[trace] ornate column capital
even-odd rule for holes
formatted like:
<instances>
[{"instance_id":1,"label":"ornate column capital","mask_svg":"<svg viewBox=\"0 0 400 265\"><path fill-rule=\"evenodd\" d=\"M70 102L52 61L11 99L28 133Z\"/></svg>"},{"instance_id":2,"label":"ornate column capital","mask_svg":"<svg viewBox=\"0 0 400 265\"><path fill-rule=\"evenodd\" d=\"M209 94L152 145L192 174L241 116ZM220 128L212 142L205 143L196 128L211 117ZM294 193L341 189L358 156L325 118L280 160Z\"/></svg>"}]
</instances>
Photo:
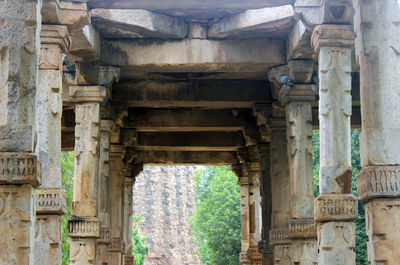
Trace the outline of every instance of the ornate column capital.
<instances>
[{"instance_id":1,"label":"ornate column capital","mask_svg":"<svg viewBox=\"0 0 400 265\"><path fill-rule=\"evenodd\" d=\"M315 200L314 213L314 217L315 221L319 222L334 221L343 221L356 220L358 213L358 202L354 195L350 194L320 194Z\"/></svg>"},{"instance_id":2,"label":"ornate column capital","mask_svg":"<svg viewBox=\"0 0 400 265\"><path fill-rule=\"evenodd\" d=\"M286 244L290 244L290 240L288 237L288 228L286 227L274 227L270 229L269 234L269 244L270 246Z\"/></svg>"},{"instance_id":3,"label":"ornate column capital","mask_svg":"<svg viewBox=\"0 0 400 265\"><path fill-rule=\"evenodd\" d=\"M365 201L381 197L391 198L395 197L396 198L400 197L400 166L369 166L363 168L360 173L357 180L358 184L358 195L359 199Z\"/></svg>"},{"instance_id":4,"label":"ornate column capital","mask_svg":"<svg viewBox=\"0 0 400 265\"><path fill-rule=\"evenodd\" d=\"M0 152L0 184L7 184L11 185L20 184L30 184L35 187L38 187L41 183L41 168L40 163L35 155L31 153Z\"/></svg>"},{"instance_id":5,"label":"ornate column capital","mask_svg":"<svg viewBox=\"0 0 400 265\"><path fill-rule=\"evenodd\" d=\"M286 105L290 103L291 102L297 101L306 102L310 102L314 100L315 98L315 85L311 84L297 84L293 87L291 87L287 85L283 85L280 92L279 97L281 104Z\"/></svg>"},{"instance_id":6,"label":"ornate column capital","mask_svg":"<svg viewBox=\"0 0 400 265\"><path fill-rule=\"evenodd\" d=\"M311 39L312 45L314 48L315 52L319 52L319 51L322 46L339 47L350 47L350 48L354 47L355 36L353 30L353 26L349 25L324 24L322 25L318 25L314 30Z\"/></svg>"},{"instance_id":7,"label":"ornate column capital","mask_svg":"<svg viewBox=\"0 0 400 265\"><path fill-rule=\"evenodd\" d=\"M36 192L36 213L39 214L53 214L64 215L66 212L66 198L65 194L62 190L57 188L53 189L52 188L49 188L45 189L37 189Z\"/></svg>"},{"instance_id":8,"label":"ornate column capital","mask_svg":"<svg viewBox=\"0 0 400 265\"><path fill-rule=\"evenodd\" d=\"M62 52L67 53L71 43L71 39L67 27L62 25L42 25L40 35L41 45L46 44L57 44L61 48Z\"/></svg>"},{"instance_id":9,"label":"ornate column capital","mask_svg":"<svg viewBox=\"0 0 400 265\"><path fill-rule=\"evenodd\" d=\"M75 103L95 102L100 103L105 99L106 95L106 91L104 87L102 86L70 86L69 89L69 93Z\"/></svg>"}]
</instances>

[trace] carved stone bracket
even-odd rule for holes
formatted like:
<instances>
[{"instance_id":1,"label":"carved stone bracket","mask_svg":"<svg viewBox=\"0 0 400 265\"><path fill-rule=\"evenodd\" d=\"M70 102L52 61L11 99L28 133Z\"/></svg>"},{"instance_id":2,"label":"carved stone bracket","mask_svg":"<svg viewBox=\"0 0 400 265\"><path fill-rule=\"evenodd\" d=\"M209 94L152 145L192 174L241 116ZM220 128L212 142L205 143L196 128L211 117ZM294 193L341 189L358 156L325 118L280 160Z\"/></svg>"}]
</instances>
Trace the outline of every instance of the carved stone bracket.
<instances>
[{"instance_id":1,"label":"carved stone bracket","mask_svg":"<svg viewBox=\"0 0 400 265\"><path fill-rule=\"evenodd\" d=\"M311 40L315 51L318 52L322 46L339 47L354 47L355 36L353 32L353 26L349 25L334 25L328 24L330 25L320 25L315 27Z\"/></svg>"},{"instance_id":2,"label":"carved stone bracket","mask_svg":"<svg viewBox=\"0 0 400 265\"><path fill-rule=\"evenodd\" d=\"M261 261L262 259L262 254L260 253L258 248L256 247L250 247L247 251L247 255L249 260L253 262L256 261ZM272 253L272 250L270 247L271 251Z\"/></svg>"},{"instance_id":3,"label":"carved stone bracket","mask_svg":"<svg viewBox=\"0 0 400 265\"><path fill-rule=\"evenodd\" d=\"M110 231L108 227L102 226L101 229L100 233L100 237L97 241L98 243L102 243L109 244L111 242L110 235Z\"/></svg>"},{"instance_id":4,"label":"carved stone bracket","mask_svg":"<svg viewBox=\"0 0 400 265\"><path fill-rule=\"evenodd\" d=\"M280 99L281 104L285 105L291 102L296 101L313 101L315 98L315 85L305 84L298 84L293 87L291 87L287 85L282 86L279 96L279 101Z\"/></svg>"},{"instance_id":5,"label":"carved stone bracket","mask_svg":"<svg viewBox=\"0 0 400 265\"><path fill-rule=\"evenodd\" d=\"M36 210L37 214L57 214L62 215L66 213L66 200L65 193L60 189L37 189L36 192Z\"/></svg>"},{"instance_id":6,"label":"carved stone bracket","mask_svg":"<svg viewBox=\"0 0 400 265\"><path fill-rule=\"evenodd\" d=\"M272 253L273 249L272 251L271 238L270 241L266 240L262 240L258 242L258 252L263 254L267 254Z\"/></svg>"},{"instance_id":7,"label":"carved stone bracket","mask_svg":"<svg viewBox=\"0 0 400 265\"><path fill-rule=\"evenodd\" d=\"M288 233L288 237L291 238L304 238L302 239L311 238L315 238L317 237L316 224L314 220L310 218L303 218L299 219L295 219L289 220L288 226L289 225Z\"/></svg>"},{"instance_id":8,"label":"carved stone bracket","mask_svg":"<svg viewBox=\"0 0 400 265\"><path fill-rule=\"evenodd\" d=\"M314 216L315 221L320 222L331 221L335 221L356 220L358 213L358 202L356 198L351 194L321 194L314 201L315 205L314 210L315 211Z\"/></svg>"},{"instance_id":9,"label":"carved stone bracket","mask_svg":"<svg viewBox=\"0 0 400 265\"><path fill-rule=\"evenodd\" d=\"M40 36L41 40L41 44L57 44L61 48L62 52L67 53L71 43L71 39L68 32L68 28L66 26L56 25L42 25L41 30Z\"/></svg>"},{"instance_id":10,"label":"carved stone bracket","mask_svg":"<svg viewBox=\"0 0 400 265\"><path fill-rule=\"evenodd\" d=\"M95 218L75 218L68 220L68 236L72 238L80 237L91 238L99 238L101 234L100 231L100 223L98 219L94 217Z\"/></svg>"},{"instance_id":11,"label":"carved stone bracket","mask_svg":"<svg viewBox=\"0 0 400 265\"><path fill-rule=\"evenodd\" d=\"M270 243L269 243L271 246L285 244L290 244L290 240L288 238L288 229L285 227L273 227L269 232L269 237Z\"/></svg>"},{"instance_id":12,"label":"carved stone bracket","mask_svg":"<svg viewBox=\"0 0 400 265\"><path fill-rule=\"evenodd\" d=\"M124 252L124 241L120 238L112 238L111 242L109 246L109 252Z\"/></svg>"},{"instance_id":13,"label":"carved stone bracket","mask_svg":"<svg viewBox=\"0 0 400 265\"><path fill-rule=\"evenodd\" d=\"M41 182L40 165L35 155L30 153L20 153L4 152L0 152L0 184L32 184L35 188L39 186Z\"/></svg>"},{"instance_id":14,"label":"carved stone bracket","mask_svg":"<svg viewBox=\"0 0 400 265\"><path fill-rule=\"evenodd\" d=\"M383 197L400 197L400 166L369 166L362 169L359 175L357 180L358 184L358 196L360 200L369 200L374 198Z\"/></svg>"},{"instance_id":15,"label":"carved stone bracket","mask_svg":"<svg viewBox=\"0 0 400 265\"><path fill-rule=\"evenodd\" d=\"M122 264L127 265L134 265L134 256L132 255L124 255L123 260L124 258L124 263Z\"/></svg>"},{"instance_id":16,"label":"carved stone bracket","mask_svg":"<svg viewBox=\"0 0 400 265\"><path fill-rule=\"evenodd\" d=\"M70 86L69 93L71 97L72 97L74 102L102 102L104 99L106 95L106 91L104 87L102 86Z\"/></svg>"}]
</instances>

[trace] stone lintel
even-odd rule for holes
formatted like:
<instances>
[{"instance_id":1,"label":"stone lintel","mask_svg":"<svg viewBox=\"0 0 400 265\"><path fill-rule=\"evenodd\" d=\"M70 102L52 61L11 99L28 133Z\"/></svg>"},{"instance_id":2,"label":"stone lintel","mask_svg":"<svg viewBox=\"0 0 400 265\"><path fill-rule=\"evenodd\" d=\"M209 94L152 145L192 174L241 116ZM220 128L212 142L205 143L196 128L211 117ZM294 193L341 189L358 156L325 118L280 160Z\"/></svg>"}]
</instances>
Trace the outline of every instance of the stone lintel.
<instances>
[{"instance_id":1,"label":"stone lintel","mask_svg":"<svg viewBox=\"0 0 400 265\"><path fill-rule=\"evenodd\" d=\"M288 104L291 102L295 101L310 102L314 100L315 98L315 85L309 84L297 84L293 87L291 87L287 85L283 85L280 92L279 97L281 103L284 104Z\"/></svg>"},{"instance_id":2,"label":"stone lintel","mask_svg":"<svg viewBox=\"0 0 400 265\"><path fill-rule=\"evenodd\" d=\"M344 25L327 24L323 25L319 25L315 28L311 38L312 45L317 53L322 46L339 47L350 47L350 48L354 47L354 43L355 37L353 30L353 26L349 25Z\"/></svg>"},{"instance_id":3,"label":"stone lintel","mask_svg":"<svg viewBox=\"0 0 400 265\"><path fill-rule=\"evenodd\" d=\"M69 93L75 103L94 102L103 102L103 101L106 96L106 91L104 87L102 86L70 86L69 91Z\"/></svg>"},{"instance_id":4,"label":"stone lintel","mask_svg":"<svg viewBox=\"0 0 400 265\"><path fill-rule=\"evenodd\" d=\"M311 83L312 81L312 77L314 65L314 62L311 60L290 60L288 63L288 75L292 80L294 83L299 84L304 84Z\"/></svg>"},{"instance_id":5,"label":"stone lintel","mask_svg":"<svg viewBox=\"0 0 400 265\"><path fill-rule=\"evenodd\" d=\"M300 239L315 238L317 237L317 233L316 224L313 218L301 218L299 219L295 219L289 220L288 227L288 236L289 238Z\"/></svg>"},{"instance_id":6,"label":"stone lintel","mask_svg":"<svg viewBox=\"0 0 400 265\"><path fill-rule=\"evenodd\" d=\"M287 227L273 227L269 232L269 245L273 246L276 245L281 245L290 244L290 239L287 237L289 236L288 229Z\"/></svg>"},{"instance_id":7,"label":"stone lintel","mask_svg":"<svg viewBox=\"0 0 400 265\"><path fill-rule=\"evenodd\" d=\"M109 148L110 156L113 157L120 157L122 159L124 157L125 153L125 147L123 145L117 144L110 144L110 150Z\"/></svg>"},{"instance_id":8,"label":"stone lintel","mask_svg":"<svg viewBox=\"0 0 400 265\"><path fill-rule=\"evenodd\" d=\"M376 198L387 198L400 197L400 166L369 166L363 168L360 173L357 180L358 186L358 195L359 199L365 201L370 200Z\"/></svg>"},{"instance_id":9,"label":"stone lintel","mask_svg":"<svg viewBox=\"0 0 400 265\"><path fill-rule=\"evenodd\" d=\"M120 238L112 238L110 243L109 246L109 252L118 252L123 253L124 251L125 246L124 241Z\"/></svg>"},{"instance_id":10,"label":"stone lintel","mask_svg":"<svg viewBox=\"0 0 400 265\"><path fill-rule=\"evenodd\" d=\"M50 189L36 189L36 213L39 214L57 214L62 215L66 213L66 197L64 192L60 189L52 189L48 188Z\"/></svg>"},{"instance_id":11,"label":"stone lintel","mask_svg":"<svg viewBox=\"0 0 400 265\"><path fill-rule=\"evenodd\" d=\"M74 217L72 219L68 220L68 236L72 238L100 238L101 234L101 225L99 219L95 217L82 218Z\"/></svg>"},{"instance_id":12,"label":"stone lintel","mask_svg":"<svg viewBox=\"0 0 400 265\"><path fill-rule=\"evenodd\" d=\"M358 202L354 195L350 194L321 194L314 200L314 218L316 222L335 221L347 221L356 220L358 213Z\"/></svg>"},{"instance_id":13,"label":"stone lintel","mask_svg":"<svg viewBox=\"0 0 400 265\"><path fill-rule=\"evenodd\" d=\"M71 43L71 40L69 34L68 29L66 26L58 25L42 25L40 34L41 44L55 44L59 45L63 53L67 53Z\"/></svg>"},{"instance_id":14,"label":"stone lintel","mask_svg":"<svg viewBox=\"0 0 400 265\"><path fill-rule=\"evenodd\" d=\"M0 184L30 184L37 188L41 183L41 170L40 163L37 159L36 155L30 153L0 152Z\"/></svg>"}]
</instances>

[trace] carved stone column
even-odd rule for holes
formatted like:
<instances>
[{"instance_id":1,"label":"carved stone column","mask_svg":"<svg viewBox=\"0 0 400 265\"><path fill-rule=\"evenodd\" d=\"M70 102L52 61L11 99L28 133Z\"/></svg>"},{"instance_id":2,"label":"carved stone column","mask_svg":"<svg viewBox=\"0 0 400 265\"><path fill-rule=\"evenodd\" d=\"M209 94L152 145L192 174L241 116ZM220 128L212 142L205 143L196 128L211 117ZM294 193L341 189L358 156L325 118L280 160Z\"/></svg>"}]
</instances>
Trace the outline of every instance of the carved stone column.
<instances>
[{"instance_id":1,"label":"carved stone column","mask_svg":"<svg viewBox=\"0 0 400 265\"><path fill-rule=\"evenodd\" d=\"M100 238L101 226L97 214L97 190L99 166L99 148L100 126L100 104L103 100L105 96L104 87L98 86L71 86L69 91L75 103L75 117L76 121L75 136L75 159L74 182L74 190L72 206L72 217L68 222L68 236L71 237L70 258L71 264L87 265L88 264L95 264L96 254L96 238Z\"/></svg>"},{"instance_id":2,"label":"carved stone column","mask_svg":"<svg viewBox=\"0 0 400 265\"><path fill-rule=\"evenodd\" d=\"M38 139L37 148L38 158L42 165L42 184L36 191L37 200L36 203L36 210L37 214L36 221L35 246L35 264L61 264L62 253L61 252L61 215L65 214L66 208L65 195L61 188L61 136L62 94L62 52L66 53L69 46L70 41L67 28L65 26L51 25L43 25L41 33L41 51L39 65L39 86L36 95L36 122Z\"/></svg>"},{"instance_id":3,"label":"carved stone column","mask_svg":"<svg viewBox=\"0 0 400 265\"><path fill-rule=\"evenodd\" d=\"M346 25L330 25L326 24L315 27L312 38L312 42L316 51L319 55L319 112L320 134L320 165L319 182L320 194L315 200L315 219L318 224L318 231L319 265L355 264L355 256L353 250L355 246L355 230L354 221L357 217L357 200L351 193L352 168L351 163L351 130L350 121L352 105L351 98L351 46L353 45L354 35L351 27Z\"/></svg>"},{"instance_id":4,"label":"carved stone column","mask_svg":"<svg viewBox=\"0 0 400 265\"><path fill-rule=\"evenodd\" d=\"M0 8L0 137L0 225L1 229L0 244L0 264L19 265L28 265L35 264L33 251L35 234L34 227L36 217L35 208L35 187L39 186L41 181L40 172L40 165L34 152L36 140L35 123L35 111L38 71L38 62L40 43L39 35L41 28L41 19L40 15L41 1L14 0L16 1L0 1Z\"/></svg>"},{"instance_id":5,"label":"carved stone column","mask_svg":"<svg viewBox=\"0 0 400 265\"><path fill-rule=\"evenodd\" d=\"M358 177L358 193L359 199L367 201L366 210L367 233L369 237L368 248L368 256L372 265L380 264L391 265L398 264L400 259L400 232L398 228L400 217L400 158L399 153L400 131L400 96L399 92L400 84L400 31L399 27L400 17L399 1L379 0L373 0L367 1L353 0L355 12L354 23L356 35L356 52L360 67L360 74L362 125L362 131L360 140L361 156L363 169Z\"/></svg>"},{"instance_id":6,"label":"carved stone column","mask_svg":"<svg viewBox=\"0 0 400 265\"><path fill-rule=\"evenodd\" d=\"M312 264L317 262L317 251L316 232L313 214L314 194L312 164L312 121L311 104L314 99L313 85L308 84L311 78L313 65L312 61L290 61L288 65L289 71L289 75L295 84L293 88L284 84L280 92L280 99L283 104L286 104L286 111L287 133L290 180L291 219L288 225L288 236L291 240L290 256L293 264Z\"/></svg>"},{"instance_id":7,"label":"carved stone column","mask_svg":"<svg viewBox=\"0 0 400 265\"><path fill-rule=\"evenodd\" d=\"M123 232L123 203L124 181L124 177L123 160L125 152L125 148L123 145L115 144L110 144L110 175L109 198L110 220L110 229L111 243L109 247L110 257L110 264L117 265L122 265L122 255L124 251L124 244L122 232Z\"/></svg>"},{"instance_id":8,"label":"carved stone column","mask_svg":"<svg viewBox=\"0 0 400 265\"><path fill-rule=\"evenodd\" d=\"M271 166L272 208L272 215L270 235L270 245L273 246L274 260L274 264L285 265L291 265L290 252L290 241L288 238L288 222L290 219L290 180L288 158L286 132L287 128L285 118L272 118L270 123L271 133L271 142L270 146Z\"/></svg>"},{"instance_id":9,"label":"carved stone column","mask_svg":"<svg viewBox=\"0 0 400 265\"><path fill-rule=\"evenodd\" d=\"M132 168L130 170L130 177L125 177L124 186L124 212L123 217L124 215L123 226L123 239L125 243L125 252L123 258L123 265L134 265L134 257L132 251L132 230L133 222L132 217L133 219L132 206L132 191L134 183L136 178L140 173L143 169L143 165L132 165Z\"/></svg>"}]
</instances>

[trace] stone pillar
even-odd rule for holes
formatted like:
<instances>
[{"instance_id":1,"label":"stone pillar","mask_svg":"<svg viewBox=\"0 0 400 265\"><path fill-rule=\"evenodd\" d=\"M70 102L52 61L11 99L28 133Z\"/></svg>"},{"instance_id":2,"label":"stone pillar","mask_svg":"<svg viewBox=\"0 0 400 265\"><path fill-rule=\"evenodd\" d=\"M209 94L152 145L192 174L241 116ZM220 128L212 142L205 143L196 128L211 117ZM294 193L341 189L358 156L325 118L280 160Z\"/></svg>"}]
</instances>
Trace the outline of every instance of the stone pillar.
<instances>
[{"instance_id":1,"label":"stone pillar","mask_svg":"<svg viewBox=\"0 0 400 265\"><path fill-rule=\"evenodd\" d=\"M33 250L35 233L34 229L35 219L35 187L40 186L40 165L34 152L36 140L35 127L35 110L36 94L38 83L38 62L39 56L41 19L40 15L41 1L14 0L16 1L0 1L0 8L0 136L0 225L1 229L0 244L0 264L19 265L35 264Z\"/></svg>"},{"instance_id":2,"label":"stone pillar","mask_svg":"<svg viewBox=\"0 0 400 265\"><path fill-rule=\"evenodd\" d=\"M259 158L256 156L251 156L253 161L249 162L249 207L250 219L249 217L250 224L249 228L250 234L250 248L248 252L248 255L252 265L262 265L262 255L259 251L258 244L262 239L262 199L261 194L260 171L259 162L253 160L253 159L257 160Z\"/></svg>"},{"instance_id":3,"label":"stone pillar","mask_svg":"<svg viewBox=\"0 0 400 265\"><path fill-rule=\"evenodd\" d=\"M379 0L373 0L367 1L353 0L355 12L354 23L356 35L356 52L360 67L361 107L362 117L362 131L360 140L361 156L363 169L358 177L358 199L368 201L365 207L366 213L367 233L369 237L368 248L368 257L372 265L382 264L389 265L398 264L400 259L400 232L398 228L400 217L400 159L399 152L400 132L400 97L399 90L400 78L399 74L400 68L400 30L398 26L400 19L399 1Z\"/></svg>"},{"instance_id":4,"label":"stone pillar","mask_svg":"<svg viewBox=\"0 0 400 265\"><path fill-rule=\"evenodd\" d=\"M100 126L100 104L103 100L105 96L105 92L104 87L98 86L71 86L69 91L75 103L75 117L76 121L75 134L75 158L74 181L74 190L72 206L72 217L68 222L68 236L71 237L70 254L70 260L71 264L87 265L92 264L96 264L96 238L100 237L101 226L97 214L97 192L99 165L99 148Z\"/></svg>"},{"instance_id":5,"label":"stone pillar","mask_svg":"<svg viewBox=\"0 0 400 265\"><path fill-rule=\"evenodd\" d=\"M355 230L354 221L357 217L357 200L351 193L352 170L351 163L351 131L350 120L352 107L351 94L351 53L354 37L352 27L345 25L325 25L316 26L312 38L312 43L319 56L319 112L320 134L320 163L319 184L320 194L315 200L315 213L314 217L317 223L319 256L318 260L320 265L355 264L355 256L353 250L355 246Z\"/></svg>"},{"instance_id":6,"label":"stone pillar","mask_svg":"<svg viewBox=\"0 0 400 265\"><path fill-rule=\"evenodd\" d=\"M271 183L270 160L270 143L260 143L258 146L258 153L260 172L260 181L261 187L260 191L262 198L262 222L261 241L259 241L259 251L262 255L262 265L273 265L273 250L270 244L269 232L271 228L272 199Z\"/></svg>"},{"instance_id":7,"label":"stone pillar","mask_svg":"<svg viewBox=\"0 0 400 265\"><path fill-rule=\"evenodd\" d=\"M313 215L314 191L313 182L312 159L312 119L311 104L314 98L313 86L308 84L311 80L313 64L312 61L290 61L288 65L289 71L289 75L295 84L293 88L284 84L280 92L280 99L282 103L286 105L287 138L288 144L288 152L290 179L291 220L289 220L288 229L288 236L291 240L291 246L290 253L292 264L313 264L317 262L317 253L316 230Z\"/></svg>"},{"instance_id":8,"label":"stone pillar","mask_svg":"<svg viewBox=\"0 0 400 265\"><path fill-rule=\"evenodd\" d=\"M270 236L270 244L273 248L274 258L274 264L278 265L291 265L290 252L290 241L288 238L288 222L290 219L290 180L287 147L286 130L287 126L284 118L272 118L270 124L271 132L270 141L271 139L270 149L271 162L270 167L271 167L272 207L272 214Z\"/></svg>"},{"instance_id":9,"label":"stone pillar","mask_svg":"<svg viewBox=\"0 0 400 265\"><path fill-rule=\"evenodd\" d=\"M125 148L123 145L115 144L110 144L110 175L109 198L110 220L110 231L111 243L109 247L110 257L110 264L117 265L122 265L122 255L124 251L124 243L122 234L123 230L123 202L124 180L124 169L123 160L125 152Z\"/></svg>"},{"instance_id":10,"label":"stone pillar","mask_svg":"<svg viewBox=\"0 0 400 265\"><path fill-rule=\"evenodd\" d=\"M35 240L35 264L61 264L62 253L61 252L61 215L65 214L66 208L65 195L61 188L62 181L61 172L61 126L62 104L62 52L66 53L69 46L70 41L67 28L65 26L51 25L43 25L41 32L41 46L39 66L39 86L36 95L36 121L38 140L36 148L39 160L42 166L41 174L42 180L42 184L36 191L37 200L36 205L37 218Z\"/></svg>"}]
</instances>

